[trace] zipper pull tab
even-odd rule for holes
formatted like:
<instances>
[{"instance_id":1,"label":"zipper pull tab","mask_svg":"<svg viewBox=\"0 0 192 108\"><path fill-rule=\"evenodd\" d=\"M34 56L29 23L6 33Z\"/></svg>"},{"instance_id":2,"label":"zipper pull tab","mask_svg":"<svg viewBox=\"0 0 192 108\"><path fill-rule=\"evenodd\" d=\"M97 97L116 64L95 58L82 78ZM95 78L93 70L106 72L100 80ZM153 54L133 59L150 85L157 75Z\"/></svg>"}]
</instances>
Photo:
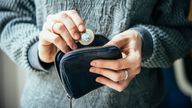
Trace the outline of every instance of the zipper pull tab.
<instances>
[{"instance_id":1,"label":"zipper pull tab","mask_svg":"<svg viewBox=\"0 0 192 108\"><path fill-rule=\"evenodd\" d=\"M72 97L68 95L69 96L67 96L70 102L70 108L72 108Z\"/></svg>"}]
</instances>

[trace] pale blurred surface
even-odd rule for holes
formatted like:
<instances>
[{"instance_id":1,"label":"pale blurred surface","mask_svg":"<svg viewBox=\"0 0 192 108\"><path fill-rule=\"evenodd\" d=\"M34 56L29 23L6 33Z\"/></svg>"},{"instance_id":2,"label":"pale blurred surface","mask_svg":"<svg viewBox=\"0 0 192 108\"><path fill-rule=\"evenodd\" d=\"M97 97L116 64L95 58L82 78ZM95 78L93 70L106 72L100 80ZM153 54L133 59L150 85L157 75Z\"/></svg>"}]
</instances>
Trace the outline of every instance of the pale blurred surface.
<instances>
[{"instance_id":1,"label":"pale blurred surface","mask_svg":"<svg viewBox=\"0 0 192 108\"><path fill-rule=\"evenodd\" d=\"M20 98L23 87L25 80L25 78L26 72L23 72L22 69L17 68L17 67L5 54L0 51L0 108L20 108Z\"/></svg>"}]
</instances>

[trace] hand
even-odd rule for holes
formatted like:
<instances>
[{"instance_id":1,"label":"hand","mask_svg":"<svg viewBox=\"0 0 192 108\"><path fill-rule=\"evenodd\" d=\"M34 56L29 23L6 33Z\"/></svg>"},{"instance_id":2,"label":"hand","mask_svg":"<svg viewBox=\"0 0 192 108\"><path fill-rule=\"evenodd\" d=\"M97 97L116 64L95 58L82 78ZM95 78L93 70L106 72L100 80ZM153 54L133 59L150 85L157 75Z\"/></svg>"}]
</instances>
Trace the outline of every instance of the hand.
<instances>
[{"instance_id":1,"label":"hand","mask_svg":"<svg viewBox=\"0 0 192 108\"><path fill-rule=\"evenodd\" d=\"M134 30L128 30L124 32L119 34L108 43L106 44L109 45L114 45L120 48L122 52L123 56L123 58L116 60L94 60L91 62L91 66L90 71L91 72L102 75L104 77L98 77L96 78L96 82L103 84L120 92L124 90L128 85L131 80L138 74L140 73L141 67L141 62L142 58L141 57L141 53L142 43L141 38L138 33ZM129 71L128 72L128 78L126 79L125 80L126 76L125 70Z\"/></svg>"},{"instance_id":2,"label":"hand","mask_svg":"<svg viewBox=\"0 0 192 108\"><path fill-rule=\"evenodd\" d=\"M69 51L71 50L69 49L76 49L77 47L77 46L74 40L79 40L80 38L80 34L83 32L85 32L85 27L84 23L82 19L75 10L71 10L69 11L65 11L57 13L57 14L47 16L47 21L46 21L43 26L43 30L40 32L39 39L39 44L38 48L39 52L39 57L41 61L46 63L50 63L54 61L55 55L58 50L60 50L65 53Z\"/></svg>"}]
</instances>

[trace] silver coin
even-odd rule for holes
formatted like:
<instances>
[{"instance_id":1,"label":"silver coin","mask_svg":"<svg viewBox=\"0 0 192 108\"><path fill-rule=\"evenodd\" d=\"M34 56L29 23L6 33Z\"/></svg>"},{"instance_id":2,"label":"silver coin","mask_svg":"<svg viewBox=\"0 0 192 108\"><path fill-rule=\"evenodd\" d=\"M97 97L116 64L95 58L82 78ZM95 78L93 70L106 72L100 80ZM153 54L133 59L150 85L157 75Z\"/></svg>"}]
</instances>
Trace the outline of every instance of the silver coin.
<instances>
[{"instance_id":1,"label":"silver coin","mask_svg":"<svg viewBox=\"0 0 192 108\"><path fill-rule=\"evenodd\" d=\"M94 36L95 38L93 31L89 29L86 29L86 32L82 34L81 35L81 39L78 41L83 45L88 45L91 44L94 40Z\"/></svg>"}]
</instances>

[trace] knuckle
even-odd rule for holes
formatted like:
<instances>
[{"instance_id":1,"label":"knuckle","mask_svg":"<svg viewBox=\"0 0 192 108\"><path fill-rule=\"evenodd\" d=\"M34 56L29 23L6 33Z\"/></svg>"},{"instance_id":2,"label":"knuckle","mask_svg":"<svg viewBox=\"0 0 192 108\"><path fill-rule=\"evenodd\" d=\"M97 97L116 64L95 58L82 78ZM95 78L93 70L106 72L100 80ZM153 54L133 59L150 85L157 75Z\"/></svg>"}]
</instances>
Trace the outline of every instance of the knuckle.
<instances>
[{"instance_id":1,"label":"knuckle","mask_svg":"<svg viewBox=\"0 0 192 108\"><path fill-rule=\"evenodd\" d=\"M64 18L64 19L68 18L68 16L66 12L61 12L59 15L60 18Z\"/></svg>"},{"instance_id":2,"label":"knuckle","mask_svg":"<svg viewBox=\"0 0 192 108\"><path fill-rule=\"evenodd\" d=\"M68 29L70 29L72 33L76 33L77 31L77 29L75 25L72 26Z\"/></svg>"},{"instance_id":3,"label":"knuckle","mask_svg":"<svg viewBox=\"0 0 192 108\"><path fill-rule=\"evenodd\" d=\"M59 35L58 37L57 35L54 39L53 37L53 43L59 43L60 39Z\"/></svg>"},{"instance_id":4,"label":"knuckle","mask_svg":"<svg viewBox=\"0 0 192 108\"><path fill-rule=\"evenodd\" d=\"M64 25L61 23L56 23L54 27L56 30L60 31L64 31Z\"/></svg>"}]
</instances>

